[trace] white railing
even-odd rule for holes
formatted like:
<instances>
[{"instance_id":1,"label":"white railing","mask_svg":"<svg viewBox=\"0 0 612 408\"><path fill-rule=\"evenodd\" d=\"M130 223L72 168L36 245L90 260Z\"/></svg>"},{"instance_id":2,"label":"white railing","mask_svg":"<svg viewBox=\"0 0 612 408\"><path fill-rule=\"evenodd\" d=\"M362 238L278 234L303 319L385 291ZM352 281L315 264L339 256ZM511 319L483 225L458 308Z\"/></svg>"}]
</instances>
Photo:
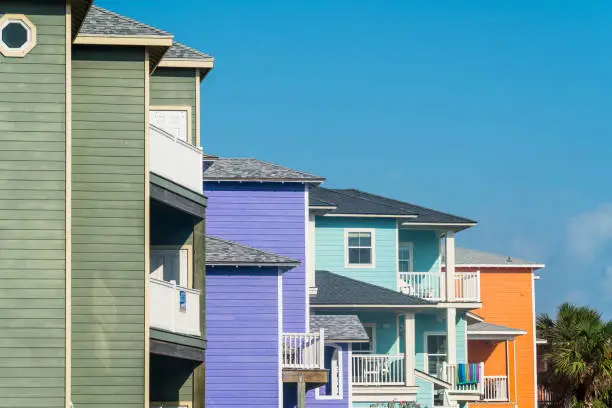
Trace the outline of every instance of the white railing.
<instances>
[{"instance_id":1,"label":"white railing","mask_svg":"<svg viewBox=\"0 0 612 408\"><path fill-rule=\"evenodd\" d=\"M378 386L393 385L405 385L404 366L404 355L387 355L365 354L352 355L352 381L354 385Z\"/></svg>"},{"instance_id":2,"label":"white railing","mask_svg":"<svg viewBox=\"0 0 612 408\"><path fill-rule=\"evenodd\" d=\"M466 381L460 381L458 374L458 365L450 365L446 363L443 363L441 373L441 379L451 384L451 389L455 391L466 392L472 392L482 394L484 379L483 375L484 371L484 363L480 363L476 366L478 371L477 376L478 381L471 382L466 377Z\"/></svg>"},{"instance_id":3,"label":"white railing","mask_svg":"<svg viewBox=\"0 0 612 408\"><path fill-rule=\"evenodd\" d=\"M323 328L319 332L313 333L283 333L281 342L282 358L283 368L300 369L324 369L324 337Z\"/></svg>"},{"instance_id":4,"label":"white railing","mask_svg":"<svg viewBox=\"0 0 612 408\"><path fill-rule=\"evenodd\" d=\"M399 291L405 294L423 299L435 301L440 301L444 299L445 293L444 287L445 279L445 275L437 272L400 272Z\"/></svg>"},{"instance_id":5,"label":"white railing","mask_svg":"<svg viewBox=\"0 0 612 408\"><path fill-rule=\"evenodd\" d=\"M480 272L455 272L455 288L454 301L469 301L480 302Z\"/></svg>"},{"instance_id":6,"label":"white railing","mask_svg":"<svg viewBox=\"0 0 612 408\"><path fill-rule=\"evenodd\" d=\"M168 282L161 280L150 278L150 325L152 327L172 332L196 336L200 336L200 293L198 290L190 289L178 286L173 282Z\"/></svg>"},{"instance_id":7,"label":"white railing","mask_svg":"<svg viewBox=\"0 0 612 408\"><path fill-rule=\"evenodd\" d=\"M483 399L486 401L508 401L508 376L484 376L484 385L483 383L484 392L483 390L484 395Z\"/></svg>"},{"instance_id":8,"label":"white railing","mask_svg":"<svg viewBox=\"0 0 612 408\"><path fill-rule=\"evenodd\" d=\"M176 138L151 124L150 129L150 170L154 173L189 189L203 194L202 174L203 170L202 153L201 149L186 142Z\"/></svg>"}]
</instances>

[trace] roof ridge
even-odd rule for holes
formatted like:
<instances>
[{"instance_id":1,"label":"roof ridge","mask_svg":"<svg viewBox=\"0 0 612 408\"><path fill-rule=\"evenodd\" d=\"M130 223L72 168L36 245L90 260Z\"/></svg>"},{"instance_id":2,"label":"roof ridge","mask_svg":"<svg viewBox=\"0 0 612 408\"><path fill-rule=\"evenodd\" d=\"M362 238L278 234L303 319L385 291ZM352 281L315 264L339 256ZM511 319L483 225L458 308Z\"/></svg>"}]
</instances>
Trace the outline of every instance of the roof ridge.
<instances>
[{"instance_id":1,"label":"roof ridge","mask_svg":"<svg viewBox=\"0 0 612 408\"><path fill-rule=\"evenodd\" d=\"M347 196L361 200L370 202L387 207L392 209L397 210L398 208L388 204L378 202L374 200L362 197L354 196L356 195L346 193L345 191L349 191L351 190L358 191L362 192L361 191L356 189L330 189L324 188L326 189L335 192L335 193ZM410 211L403 209L399 209L409 214L406 215L419 215L418 213L411 211ZM325 187L321 187L319 188L323 188ZM379 198L383 198L385 197L381 197Z\"/></svg>"},{"instance_id":2,"label":"roof ridge","mask_svg":"<svg viewBox=\"0 0 612 408\"><path fill-rule=\"evenodd\" d=\"M101 12L103 12L124 20L131 23L135 23L146 27L152 30L157 31L166 35L173 38L174 36L170 33L166 31L152 26L142 22L123 15L101 7L96 5L92 5L92 9L96 9Z\"/></svg>"},{"instance_id":3,"label":"roof ridge","mask_svg":"<svg viewBox=\"0 0 612 408\"><path fill-rule=\"evenodd\" d=\"M246 249L251 250L267 255L272 255L293 262L299 262L299 261L288 257L271 252L265 251L257 248L242 244L238 242L217 237L208 235L205 237L218 241L235 245L239 246Z\"/></svg>"},{"instance_id":4,"label":"roof ridge","mask_svg":"<svg viewBox=\"0 0 612 408\"><path fill-rule=\"evenodd\" d=\"M436 212L445 214L456 218L460 218L468 221L477 222L462 216L460 216L443 211L436 210L432 208L426 207L419 205L410 203L392 198L382 196L357 189L346 189L351 190L359 192L365 194L373 196L386 200L394 201L399 203L404 204L428 211ZM389 205L390 207L394 208L393 206Z\"/></svg>"}]
</instances>

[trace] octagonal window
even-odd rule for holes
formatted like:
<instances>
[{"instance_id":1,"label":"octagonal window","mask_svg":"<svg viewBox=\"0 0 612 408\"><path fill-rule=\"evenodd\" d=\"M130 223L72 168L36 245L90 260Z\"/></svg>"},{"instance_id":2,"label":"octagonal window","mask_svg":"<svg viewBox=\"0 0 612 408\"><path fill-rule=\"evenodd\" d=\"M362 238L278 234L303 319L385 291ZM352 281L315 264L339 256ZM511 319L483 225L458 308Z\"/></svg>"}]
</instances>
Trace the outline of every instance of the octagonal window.
<instances>
[{"instance_id":1,"label":"octagonal window","mask_svg":"<svg viewBox=\"0 0 612 408\"><path fill-rule=\"evenodd\" d=\"M20 15L7 15L0 17L0 53L6 57L24 57L36 44L36 28L27 17Z\"/></svg>"}]
</instances>

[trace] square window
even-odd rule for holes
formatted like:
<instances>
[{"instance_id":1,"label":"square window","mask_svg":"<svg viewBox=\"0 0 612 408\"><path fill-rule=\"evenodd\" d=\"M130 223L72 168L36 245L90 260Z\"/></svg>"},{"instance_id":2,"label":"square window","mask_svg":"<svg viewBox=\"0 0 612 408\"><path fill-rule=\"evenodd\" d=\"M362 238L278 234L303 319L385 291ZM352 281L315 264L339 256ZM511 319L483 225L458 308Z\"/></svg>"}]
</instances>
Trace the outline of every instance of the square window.
<instances>
[{"instance_id":1,"label":"square window","mask_svg":"<svg viewBox=\"0 0 612 408\"><path fill-rule=\"evenodd\" d=\"M357 266L361 265L366 266L373 266L374 262L374 233L369 231L348 231L346 234L346 264L353 266Z\"/></svg>"}]
</instances>

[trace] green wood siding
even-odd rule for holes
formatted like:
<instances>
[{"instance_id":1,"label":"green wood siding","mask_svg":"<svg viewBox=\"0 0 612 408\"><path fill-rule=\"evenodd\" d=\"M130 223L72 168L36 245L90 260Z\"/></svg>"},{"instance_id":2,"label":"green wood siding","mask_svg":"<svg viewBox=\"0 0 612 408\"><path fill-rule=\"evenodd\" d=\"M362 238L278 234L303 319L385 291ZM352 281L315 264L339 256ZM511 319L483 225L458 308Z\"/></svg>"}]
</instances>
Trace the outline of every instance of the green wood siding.
<instances>
[{"instance_id":1,"label":"green wood siding","mask_svg":"<svg viewBox=\"0 0 612 408\"><path fill-rule=\"evenodd\" d=\"M73 59L73 206L72 337L73 356L72 381L73 401L76 406L131 408L143 407L145 397L144 382L145 253L144 242L145 208L144 192L145 168L145 66L143 48L75 47Z\"/></svg>"},{"instance_id":2,"label":"green wood siding","mask_svg":"<svg viewBox=\"0 0 612 408\"><path fill-rule=\"evenodd\" d=\"M151 77L150 92L150 102L152 106L190 106L192 109L191 128L192 144L196 146L196 92L195 77L196 73L195 69L179 68L158 68Z\"/></svg>"},{"instance_id":3,"label":"green wood siding","mask_svg":"<svg viewBox=\"0 0 612 408\"><path fill-rule=\"evenodd\" d=\"M6 58L0 55L0 282L0 407L37 407L64 408L65 382L65 97L65 2L57 0L45 2L2 0L0 4L0 14L11 13L26 15L38 29L38 44L25 58Z\"/></svg>"}]
</instances>

